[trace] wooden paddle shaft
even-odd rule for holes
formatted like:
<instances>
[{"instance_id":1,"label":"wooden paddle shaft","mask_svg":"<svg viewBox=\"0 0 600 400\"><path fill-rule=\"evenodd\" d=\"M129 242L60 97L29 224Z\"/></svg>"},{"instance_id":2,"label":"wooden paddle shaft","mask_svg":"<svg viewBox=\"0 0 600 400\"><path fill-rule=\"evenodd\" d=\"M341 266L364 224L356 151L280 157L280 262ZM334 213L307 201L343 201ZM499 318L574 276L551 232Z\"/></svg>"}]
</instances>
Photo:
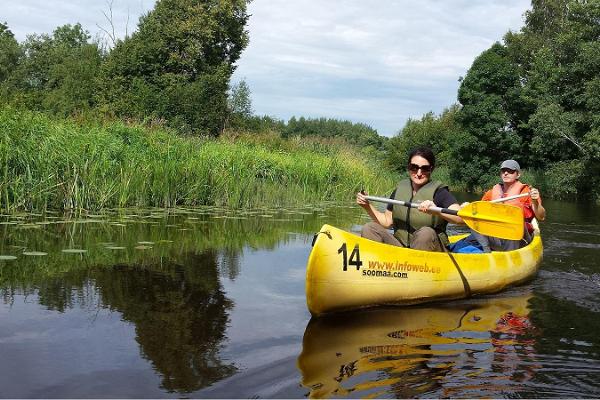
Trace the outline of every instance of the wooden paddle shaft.
<instances>
[{"instance_id":1,"label":"wooden paddle shaft","mask_svg":"<svg viewBox=\"0 0 600 400\"><path fill-rule=\"evenodd\" d=\"M499 203L511 200L528 196L530 196L530 193L528 192L526 193L524 193L516 195L506 197L493 200L490 201L493 203Z\"/></svg>"},{"instance_id":2,"label":"wooden paddle shaft","mask_svg":"<svg viewBox=\"0 0 600 400\"><path fill-rule=\"evenodd\" d=\"M372 201L396 204L407 207L418 208L419 203L406 202L398 200L367 195L365 198ZM530 196L530 192L520 194L497 199L489 201L492 203L499 203L507 201L524 197ZM428 208L431 210L448 214L457 215L458 211L445 208L433 207Z\"/></svg>"},{"instance_id":3,"label":"wooden paddle shaft","mask_svg":"<svg viewBox=\"0 0 600 400\"><path fill-rule=\"evenodd\" d=\"M367 195L365 198L371 201L381 202L385 203L401 205L402 206L414 208L418 208L420 203L415 203L398 200L393 199ZM434 211L447 214L456 215L458 214L458 210L454 210L446 208L434 207L429 207L428 210Z\"/></svg>"}]
</instances>

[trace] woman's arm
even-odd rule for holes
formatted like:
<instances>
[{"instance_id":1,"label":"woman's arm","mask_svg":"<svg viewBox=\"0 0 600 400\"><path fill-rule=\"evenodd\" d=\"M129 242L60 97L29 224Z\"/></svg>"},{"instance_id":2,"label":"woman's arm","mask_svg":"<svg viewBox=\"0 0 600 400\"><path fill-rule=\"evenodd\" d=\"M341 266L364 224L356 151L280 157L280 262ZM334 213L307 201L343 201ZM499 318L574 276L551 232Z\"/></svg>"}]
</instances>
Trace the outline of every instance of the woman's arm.
<instances>
[{"instance_id":1,"label":"woman's arm","mask_svg":"<svg viewBox=\"0 0 600 400\"><path fill-rule=\"evenodd\" d=\"M374 208L369 201L364 197L368 194L359 192L356 197L356 203L360 205L369 215L373 221L381 225L386 229L391 227L393 223L392 212L386 209L385 212L381 212Z\"/></svg>"}]
</instances>

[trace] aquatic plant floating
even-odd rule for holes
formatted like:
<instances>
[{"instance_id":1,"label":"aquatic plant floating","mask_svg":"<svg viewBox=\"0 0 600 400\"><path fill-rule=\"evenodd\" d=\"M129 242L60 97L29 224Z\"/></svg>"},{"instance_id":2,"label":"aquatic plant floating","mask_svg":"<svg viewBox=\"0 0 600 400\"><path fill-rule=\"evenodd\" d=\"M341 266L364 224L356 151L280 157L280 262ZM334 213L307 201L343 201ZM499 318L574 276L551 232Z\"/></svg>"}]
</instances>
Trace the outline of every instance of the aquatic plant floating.
<instances>
[{"instance_id":1,"label":"aquatic plant floating","mask_svg":"<svg viewBox=\"0 0 600 400\"><path fill-rule=\"evenodd\" d=\"M21 254L28 256L45 256L49 253L37 251L25 251Z\"/></svg>"},{"instance_id":2,"label":"aquatic plant floating","mask_svg":"<svg viewBox=\"0 0 600 400\"><path fill-rule=\"evenodd\" d=\"M8 255L0 255L0 261L8 261L17 259L17 257L16 256Z\"/></svg>"},{"instance_id":3,"label":"aquatic plant floating","mask_svg":"<svg viewBox=\"0 0 600 400\"><path fill-rule=\"evenodd\" d=\"M74 254L82 254L87 252L87 250L83 249L63 249L62 251L63 253Z\"/></svg>"}]
</instances>

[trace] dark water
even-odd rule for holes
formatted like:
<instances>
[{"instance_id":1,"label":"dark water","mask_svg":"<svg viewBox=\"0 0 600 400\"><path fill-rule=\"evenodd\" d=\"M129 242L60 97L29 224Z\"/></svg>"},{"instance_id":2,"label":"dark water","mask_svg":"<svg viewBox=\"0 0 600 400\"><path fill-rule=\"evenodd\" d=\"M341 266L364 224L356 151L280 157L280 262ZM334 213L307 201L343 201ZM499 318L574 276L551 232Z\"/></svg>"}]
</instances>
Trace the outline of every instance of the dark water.
<instances>
[{"instance_id":1,"label":"dark water","mask_svg":"<svg viewBox=\"0 0 600 400\"><path fill-rule=\"evenodd\" d=\"M71 218L59 214L1 216L0 258L16 258L0 262L0 397L21 398L157 398L180 397L239 398L363 397L476 397L481 398L600 397L600 207L585 204L545 201L549 216L542 229L545 251L541 271L533 281L500 294L461 301L402 308L382 308L311 320L305 304L304 273L312 236L324 222L355 230L366 219L354 205L326 205L286 210L253 210L235 213L215 208L164 210L124 210Z\"/></svg>"}]
</instances>

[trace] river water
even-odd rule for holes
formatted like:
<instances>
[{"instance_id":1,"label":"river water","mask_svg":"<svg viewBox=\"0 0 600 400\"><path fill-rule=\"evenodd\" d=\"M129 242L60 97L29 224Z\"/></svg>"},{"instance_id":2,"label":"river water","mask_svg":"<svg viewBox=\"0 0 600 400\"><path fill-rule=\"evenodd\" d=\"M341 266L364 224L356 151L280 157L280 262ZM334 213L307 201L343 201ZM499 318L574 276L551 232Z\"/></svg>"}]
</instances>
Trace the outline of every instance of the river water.
<instances>
[{"instance_id":1,"label":"river water","mask_svg":"<svg viewBox=\"0 0 600 400\"><path fill-rule=\"evenodd\" d=\"M367 218L353 203L319 205L295 209L229 211L217 208L157 210L109 210L95 215L29 214L0 216L0 398L203 398L282 398L327 397L429 398L433 397L506 398L600 397L600 259L600 208L594 205L544 201L549 217L541 226L545 250L543 262L536 279L496 295L403 308L386 307L310 320L304 293L304 273L313 235L324 222L355 231Z\"/></svg>"}]
</instances>

